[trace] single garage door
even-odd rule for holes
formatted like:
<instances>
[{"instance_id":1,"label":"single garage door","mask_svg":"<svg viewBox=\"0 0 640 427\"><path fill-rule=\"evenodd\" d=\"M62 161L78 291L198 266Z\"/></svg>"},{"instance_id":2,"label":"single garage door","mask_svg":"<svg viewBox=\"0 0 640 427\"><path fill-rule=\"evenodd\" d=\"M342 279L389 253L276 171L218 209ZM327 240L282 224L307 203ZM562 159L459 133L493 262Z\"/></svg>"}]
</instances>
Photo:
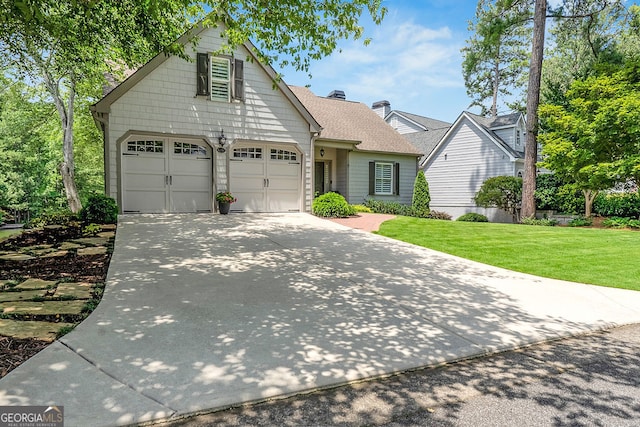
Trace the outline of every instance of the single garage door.
<instances>
[{"instance_id":1,"label":"single garage door","mask_svg":"<svg viewBox=\"0 0 640 427\"><path fill-rule=\"evenodd\" d=\"M229 176L229 184L230 190L238 201L230 206L232 211L251 212L292 212L300 210L301 168L301 154L292 147L286 147L275 145L243 145L233 147L230 153Z\"/></svg>"},{"instance_id":2,"label":"single garage door","mask_svg":"<svg viewBox=\"0 0 640 427\"><path fill-rule=\"evenodd\" d=\"M166 212L210 212L212 208L212 162L211 149L204 141L168 138L132 138L122 144L122 166L123 212L149 213Z\"/></svg>"}]
</instances>

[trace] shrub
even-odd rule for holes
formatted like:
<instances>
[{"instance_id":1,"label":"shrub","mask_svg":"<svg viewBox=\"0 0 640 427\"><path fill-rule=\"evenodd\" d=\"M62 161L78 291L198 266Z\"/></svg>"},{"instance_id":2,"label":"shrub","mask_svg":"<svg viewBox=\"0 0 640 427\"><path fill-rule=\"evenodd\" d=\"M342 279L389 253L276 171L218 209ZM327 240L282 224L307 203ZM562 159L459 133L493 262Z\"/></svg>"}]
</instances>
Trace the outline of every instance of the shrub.
<instances>
[{"instance_id":1,"label":"shrub","mask_svg":"<svg viewBox=\"0 0 640 427\"><path fill-rule=\"evenodd\" d=\"M351 205L351 206L356 213L371 213L373 212L369 207L362 205Z\"/></svg>"},{"instance_id":2,"label":"shrub","mask_svg":"<svg viewBox=\"0 0 640 427\"><path fill-rule=\"evenodd\" d=\"M52 210L43 212L40 216L33 218L26 223L24 227L28 229L31 228L41 228L48 225L58 225L67 226L77 221L78 219L77 215L68 210Z\"/></svg>"},{"instance_id":3,"label":"shrub","mask_svg":"<svg viewBox=\"0 0 640 427\"><path fill-rule=\"evenodd\" d=\"M590 226L593 224L593 220L590 218L580 217L570 220L567 224L568 226L573 227L579 227Z\"/></svg>"},{"instance_id":4,"label":"shrub","mask_svg":"<svg viewBox=\"0 0 640 427\"><path fill-rule=\"evenodd\" d=\"M345 198L341 195L333 192L328 192L314 199L312 205L312 209L314 214L321 217L347 217L354 214L355 210L347 202Z\"/></svg>"},{"instance_id":5,"label":"shrub","mask_svg":"<svg viewBox=\"0 0 640 427\"><path fill-rule=\"evenodd\" d=\"M83 235L88 236L94 236L98 234L101 230L101 226L97 224L93 223L91 223L83 228Z\"/></svg>"},{"instance_id":6,"label":"shrub","mask_svg":"<svg viewBox=\"0 0 640 427\"><path fill-rule=\"evenodd\" d=\"M554 210L560 212L571 214L577 214L584 213L584 196L581 191L570 185L566 185L554 174L539 174L536 179L536 187L535 196L537 209L546 210Z\"/></svg>"},{"instance_id":7,"label":"shrub","mask_svg":"<svg viewBox=\"0 0 640 427\"><path fill-rule=\"evenodd\" d=\"M118 208L114 199L103 194L95 193L90 196L86 204L80 212L80 217L83 223L87 224L91 223L102 224L112 224L117 222Z\"/></svg>"},{"instance_id":8,"label":"shrub","mask_svg":"<svg viewBox=\"0 0 640 427\"><path fill-rule=\"evenodd\" d=\"M623 228L627 227L629 228L640 229L640 220L629 218L617 217L613 217L607 219L603 221L602 226L610 228Z\"/></svg>"},{"instance_id":9,"label":"shrub","mask_svg":"<svg viewBox=\"0 0 640 427\"><path fill-rule=\"evenodd\" d=\"M412 199L412 208L415 216L422 217L427 217L430 211L429 205L430 201L429 187L423 172L419 171L415 178Z\"/></svg>"},{"instance_id":10,"label":"shrub","mask_svg":"<svg viewBox=\"0 0 640 427\"><path fill-rule=\"evenodd\" d=\"M438 211L433 211L433 210L428 214L427 218L431 219L446 220L451 220L451 215L446 212Z\"/></svg>"},{"instance_id":11,"label":"shrub","mask_svg":"<svg viewBox=\"0 0 640 427\"><path fill-rule=\"evenodd\" d=\"M593 205L593 210L595 214L607 217L617 217L640 218L640 194L636 193L600 193L595 199Z\"/></svg>"},{"instance_id":12,"label":"shrub","mask_svg":"<svg viewBox=\"0 0 640 427\"><path fill-rule=\"evenodd\" d=\"M521 223L526 225L543 226L554 226L558 224L559 223L555 220L546 218L541 219L529 218L523 218L521 222Z\"/></svg>"},{"instance_id":13,"label":"shrub","mask_svg":"<svg viewBox=\"0 0 640 427\"><path fill-rule=\"evenodd\" d=\"M480 189L474 198L476 205L487 208L490 207L496 207L509 213L512 215L514 222L518 222L519 218L519 209L521 204L522 194L522 178L510 176L499 176L486 179Z\"/></svg>"},{"instance_id":14,"label":"shrub","mask_svg":"<svg viewBox=\"0 0 640 427\"><path fill-rule=\"evenodd\" d=\"M397 202L393 201L384 201L369 199L365 201L364 205L369 208L375 213L390 214L396 215L413 216L413 209L411 206L403 205Z\"/></svg>"},{"instance_id":15,"label":"shrub","mask_svg":"<svg viewBox=\"0 0 640 427\"><path fill-rule=\"evenodd\" d=\"M456 221L471 222L489 222L488 218L484 215L476 213L471 212L463 215L457 218Z\"/></svg>"}]
</instances>

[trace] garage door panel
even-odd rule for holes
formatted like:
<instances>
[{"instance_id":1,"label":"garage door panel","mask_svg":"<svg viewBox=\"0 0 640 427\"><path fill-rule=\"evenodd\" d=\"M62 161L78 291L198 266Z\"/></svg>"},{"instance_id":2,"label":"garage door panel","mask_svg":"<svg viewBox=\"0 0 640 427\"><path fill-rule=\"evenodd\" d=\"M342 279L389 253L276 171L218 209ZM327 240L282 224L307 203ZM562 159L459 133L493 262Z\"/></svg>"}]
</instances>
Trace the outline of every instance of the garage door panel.
<instances>
[{"instance_id":1,"label":"garage door panel","mask_svg":"<svg viewBox=\"0 0 640 427\"><path fill-rule=\"evenodd\" d=\"M211 148L203 142L170 139L166 138L135 138L123 144L122 168L123 198L123 210L133 212L196 212L212 210L212 173Z\"/></svg>"},{"instance_id":2,"label":"garage door panel","mask_svg":"<svg viewBox=\"0 0 640 427\"><path fill-rule=\"evenodd\" d=\"M231 205L231 210L238 212L265 212L265 197L264 192L261 188L260 191L249 191L233 192L234 197L236 197L237 201Z\"/></svg>"}]
</instances>

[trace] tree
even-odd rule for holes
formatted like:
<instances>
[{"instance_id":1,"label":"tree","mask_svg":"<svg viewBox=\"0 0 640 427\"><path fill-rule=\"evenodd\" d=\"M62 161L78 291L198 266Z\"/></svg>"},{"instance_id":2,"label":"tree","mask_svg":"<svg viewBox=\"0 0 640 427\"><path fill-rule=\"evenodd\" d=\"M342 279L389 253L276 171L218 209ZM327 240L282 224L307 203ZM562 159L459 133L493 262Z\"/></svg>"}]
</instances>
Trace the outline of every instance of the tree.
<instances>
[{"instance_id":1,"label":"tree","mask_svg":"<svg viewBox=\"0 0 640 427\"><path fill-rule=\"evenodd\" d=\"M528 21L529 11L526 7L504 9L504 4L500 2L493 3L489 0L481 0L478 4L474 23L469 21L469 30L474 33L462 50L463 58L463 74L468 95L472 98L471 106L479 106L482 110L481 114L497 117L499 97L510 97L514 90L519 91L525 87L527 74L528 53L525 47L530 35L530 27L522 24ZM506 104L513 109L521 109L523 101L519 98L514 102ZM491 100L488 107L487 100Z\"/></svg>"},{"instance_id":2,"label":"tree","mask_svg":"<svg viewBox=\"0 0 640 427\"><path fill-rule=\"evenodd\" d=\"M613 187L617 183L631 179L640 180L640 63L635 62L612 75L591 76L584 80L574 82L566 95L567 101L565 105L544 104L539 108L545 131L540 135L543 148L544 161L540 164L554 171L559 177L582 191L585 197L585 216L591 216L593 200L600 191Z\"/></svg>"},{"instance_id":3,"label":"tree","mask_svg":"<svg viewBox=\"0 0 640 427\"><path fill-rule=\"evenodd\" d=\"M495 207L505 211L512 215L514 222L520 222L520 206L522 198L522 186L523 182L522 178L510 176L499 176L486 179L480 189L474 198L476 205L484 208Z\"/></svg>"},{"instance_id":4,"label":"tree","mask_svg":"<svg viewBox=\"0 0 640 427\"><path fill-rule=\"evenodd\" d=\"M311 61L333 53L340 38L360 38L363 31L357 21L366 8L376 23L381 22L385 12L380 0L332 0L320 2L300 2L296 0L266 0L257 3L249 0L210 0L193 2L189 0L123 0L116 2L64 0L0 0L4 12L0 18L0 60L11 68L14 80L26 79L44 84L59 117L62 134L62 159L59 168L70 209L75 213L82 209L75 180L74 133L73 134L76 97L94 99L99 96L106 72L116 72L139 66L158 53L184 55L183 46L174 41L197 21L209 26L224 23L222 31L231 49L251 38L257 42L258 56L267 63L277 62L281 53L290 56L292 64L299 70L308 70ZM284 58L279 63L284 66L290 61Z\"/></svg>"},{"instance_id":5,"label":"tree","mask_svg":"<svg viewBox=\"0 0 640 427\"><path fill-rule=\"evenodd\" d=\"M428 183L424 174L422 171L418 171L415 179L414 184L412 199L412 207L415 213L420 216L425 217L429 214L430 210L429 204L431 199L430 198L429 188Z\"/></svg>"}]
</instances>

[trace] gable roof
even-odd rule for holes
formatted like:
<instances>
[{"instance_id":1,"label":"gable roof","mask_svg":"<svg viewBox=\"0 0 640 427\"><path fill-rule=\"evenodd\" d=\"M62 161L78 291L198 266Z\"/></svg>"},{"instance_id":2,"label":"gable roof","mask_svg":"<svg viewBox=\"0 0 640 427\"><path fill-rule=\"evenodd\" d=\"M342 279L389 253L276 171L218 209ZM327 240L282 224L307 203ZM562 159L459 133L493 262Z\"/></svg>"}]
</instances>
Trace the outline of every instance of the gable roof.
<instances>
[{"instance_id":1,"label":"gable roof","mask_svg":"<svg viewBox=\"0 0 640 427\"><path fill-rule=\"evenodd\" d=\"M97 102L90 107L92 111L100 113L108 113L111 105L145 77L171 57L161 51L149 61L127 77L124 81L111 90ZM316 120L302 104L271 66L263 64L256 55L256 48L249 40L243 44L254 63L258 65L267 74L274 84L301 115L310 124L310 130L314 132L319 132L321 128ZM207 30L214 29L211 27L207 27L199 23L180 37L177 42L185 46L195 37Z\"/></svg>"},{"instance_id":2,"label":"gable roof","mask_svg":"<svg viewBox=\"0 0 640 427\"><path fill-rule=\"evenodd\" d=\"M449 129L449 125L448 127L419 132L415 132L403 134L404 137L426 156L427 156L432 152Z\"/></svg>"},{"instance_id":3,"label":"gable roof","mask_svg":"<svg viewBox=\"0 0 640 427\"><path fill-rule=\"evenodd\" d=\"M487 136L490 140L510 157L512 161L523 158L523 154L514 150L488 126L494 123L503 123L509 120L513 120L512 116L516 116L513 124L517 123L522 113L515 113L504 116L499 116L495 119L491 118L487 118L465 111L463 111L453 124L442 137L434 148L421 162L420 167L426 165L430 159L434 157L438 149L451 134L460 124L463 120L467 120L479 130ZM502 117L507 117L503 120L497 120Z\"/></svg>"},{"instance_id":4,"label":"gable roof","mask_svg":"<svg viewBox=\"0 0 640 427\"><path fill-rule=\"evenodd\" d=\"M451 125L451 123L431 118L410 113L397 110L392 110L385 118L385 120L394 114L402 116L407 119L417 124L422 127L426 130L432 130L436 129L449 128Z\"/></svg>"},{"instance_id":5,"label":"gable roof","mask_svg":"<svg viewBox=\"0 0 640 427\"><path fill-rule=\"evenodd\" d=\"M307 88L303 87L291 86L291 90L322 127L319 139L341 142L354 142L359 144L354 147L358 151L369 151L420 156L421 152L387 124L379 115L363 103L317 96Z\"/></svg>"},{"instance_id":6,"label":"gable roof","mask_svg":"<svg viewBox=\"0 0 640 427\"><path fill-rule=\"evenodd\" d=\"M467 112L467 114L471 117L477 122L490 129L494 129L516 125L523 114L519 112L502 115L495 117L486 117Z\"/></svg>"}]
</instances>

